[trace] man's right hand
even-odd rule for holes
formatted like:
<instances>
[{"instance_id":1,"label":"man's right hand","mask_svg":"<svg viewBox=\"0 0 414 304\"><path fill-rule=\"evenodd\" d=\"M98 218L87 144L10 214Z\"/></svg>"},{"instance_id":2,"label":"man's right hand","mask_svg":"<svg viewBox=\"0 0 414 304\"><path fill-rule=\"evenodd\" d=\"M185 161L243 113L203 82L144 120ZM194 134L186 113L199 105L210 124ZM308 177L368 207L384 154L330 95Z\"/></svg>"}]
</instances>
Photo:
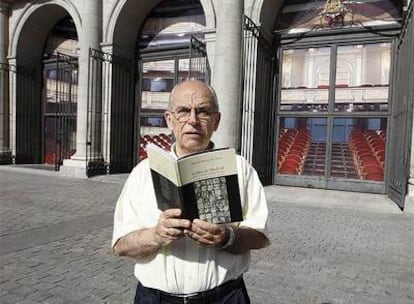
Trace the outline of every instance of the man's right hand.
<instances>
[{"instance_id":1,"label":"man's right hand","mask_svg":"<svg viewBox=\"0 0 414 304\"><path fill-rule=\"evenodd\" d=\"M184 236L184 229L188 230L191 226L191 222L189 220L180 218L182 213L180 209L170 209L161 213L156 226L149 228L145 228L131 232L118 240L113 248L116 253L121 256L128 256L137 259L144 258L155 253L163 246L168 245Z\"/></svg>"},{"instance_id":2,"label":"man's right hand","mask_svg":"<svg viewBox=\"0 0 414 304\"><path fill-rule=\"evenodd\" d=\"M158 222L155 228L155 237L157 242L162 246L169 245L174 241L184 237L184 229L190 229L191 225L191 221L184 219L179 218L183 212L179 209L168 209L161 213L160 218L159 216Z\"/></svg>"}]
</instances>

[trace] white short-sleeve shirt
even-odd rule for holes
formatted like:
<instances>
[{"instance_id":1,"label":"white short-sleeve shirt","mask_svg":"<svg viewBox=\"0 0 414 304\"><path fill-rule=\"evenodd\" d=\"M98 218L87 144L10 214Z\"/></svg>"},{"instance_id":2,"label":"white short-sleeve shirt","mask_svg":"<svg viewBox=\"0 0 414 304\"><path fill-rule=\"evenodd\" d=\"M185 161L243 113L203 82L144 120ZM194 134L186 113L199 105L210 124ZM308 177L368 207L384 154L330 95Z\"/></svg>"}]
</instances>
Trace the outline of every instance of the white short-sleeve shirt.
<instances>
[{"instance_id":1,"label":"white short-sleeve shirt","mask_svg":"<svg viewBox=\"0 0 414 304\"><path fill-rule=\"evenodd\" d=\"M185 237L163 247L155 254L136 262L134 270L135 276L144 286L161 290L166 292L182 294L208 290L237 277L248 270L250 263L250 253L240 254L234 254L222 249L199 247L190 239ZM148 160L142 160L133 170L127 180L120 195L115 208L112 247L122 237L136 230L155 226L161 213L157 206ZM240 195L242 204L243 220L239 225L252 228L264 233L268 214L267 203L262 185L255 170L241 156L237 156L238 177L240 188Z\"/></svg>"}]
</instances>

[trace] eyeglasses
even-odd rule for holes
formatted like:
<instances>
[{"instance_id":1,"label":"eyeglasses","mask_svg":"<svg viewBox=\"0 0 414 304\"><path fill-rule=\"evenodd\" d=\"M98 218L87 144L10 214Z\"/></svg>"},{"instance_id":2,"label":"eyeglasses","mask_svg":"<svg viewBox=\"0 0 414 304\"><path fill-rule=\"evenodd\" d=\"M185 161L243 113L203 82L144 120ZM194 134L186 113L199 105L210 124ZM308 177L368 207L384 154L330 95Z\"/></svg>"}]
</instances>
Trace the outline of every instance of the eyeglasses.
<instances>
[{"instance_id":1,"label":"eyeglasses","mask_svg":"<svg viewBox=\"0 0 414 304\"><path fill-rule=\"evenodd\" d=\"M178 122L187 122L190 118L192 110L192 108L180 108L176 111L170 111L170 112ZM196 117L200 120L205 120L203 121L210 119L213 115L217 113L208 109L200 108L201 109L194 108Z\"/></svg>"}]
</instances>

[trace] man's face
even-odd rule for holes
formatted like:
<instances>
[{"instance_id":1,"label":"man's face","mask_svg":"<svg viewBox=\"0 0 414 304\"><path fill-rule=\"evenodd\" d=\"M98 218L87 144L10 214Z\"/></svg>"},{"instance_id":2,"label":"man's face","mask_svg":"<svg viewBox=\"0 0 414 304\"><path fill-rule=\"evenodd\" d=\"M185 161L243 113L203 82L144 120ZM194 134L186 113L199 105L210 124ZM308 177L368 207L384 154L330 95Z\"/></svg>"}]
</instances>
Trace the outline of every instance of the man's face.
<instances>
[{"instance_id":1,"label":"man's face","mask_svg":"<svg viewBox=\"0 0 414 304\"><path fill-rule=\"evenodd\" d=\"M195 81L189 81L181 84L174 90L172 98L171 110L165 112L165 118L168 126L175 136L176 142L176 152L179 157L187 154L205 150L208 146L212 135L218 126L220 118L220 113L216 112L214 103L211 92L203 83Z\"/></svg>"}]
</instances>

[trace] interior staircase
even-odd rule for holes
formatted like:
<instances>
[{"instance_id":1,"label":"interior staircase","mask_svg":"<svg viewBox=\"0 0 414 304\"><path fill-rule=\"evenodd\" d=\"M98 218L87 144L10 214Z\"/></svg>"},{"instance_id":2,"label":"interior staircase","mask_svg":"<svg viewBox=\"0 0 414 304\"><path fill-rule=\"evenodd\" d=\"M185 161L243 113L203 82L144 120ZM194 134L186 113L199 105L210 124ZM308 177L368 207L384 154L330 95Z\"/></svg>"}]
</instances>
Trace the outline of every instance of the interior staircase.
<instances>
[{"instance_id":1,"label":"interior staircase","mask_svg":"<svg viewBox=\"0 0 414 304\"><path fill-rule=\"evenodd\" d=\"M331 177L354 178L358 179L358 175L355 171L351 154L350 155L349 147L347 143L332 143L331 164ZM313 142L308 153L307 157L305 161L303 175L323 176L325 169L325 161L326 143L322 142Z\"/></svg>"}]
</instances>

